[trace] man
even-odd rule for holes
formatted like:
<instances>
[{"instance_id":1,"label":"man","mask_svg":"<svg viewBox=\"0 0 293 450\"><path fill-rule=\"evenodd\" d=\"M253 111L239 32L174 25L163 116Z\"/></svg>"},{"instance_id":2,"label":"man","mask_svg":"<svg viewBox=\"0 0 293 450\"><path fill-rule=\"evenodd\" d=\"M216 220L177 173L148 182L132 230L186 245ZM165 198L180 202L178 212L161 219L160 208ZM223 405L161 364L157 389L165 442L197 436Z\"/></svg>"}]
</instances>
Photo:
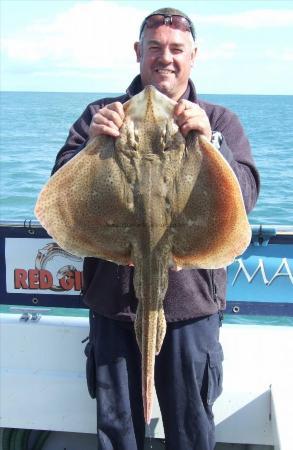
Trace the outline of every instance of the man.
<instances>
[{"instance_id":1,"label":"man","mask_svg":"<svg viewBox=\"0 0 293 450\"><path fill-rule=\"evenodd\" d=\"M196 55L194 26L188 17L180 11L167 7L154 12L143 21L140 33L140 41L135 43L134 47L140 67L140 75L135 78L125 94L114 99L107 98L91 103L71 128L67 141L57 156L54 172L85 146L92 137L104 134L117 138L124 116L122 104L149 84L177 102L174 114L183 136L193 129L215 143L233 169L239 181L247 211L251 210L256 202L259 186L258 175L253 162L248 141L236 116L225 108L204 102L197 98L194 86L189 77ZM164 308L167 321L167 332L160 354L156 357L155 382L165 432L166 450L213 450L215 443L212 405L222 390L222 350L219 341L219 328L221 320L221 312L225 307L225 295L226 275L225 269L212 270L183 270L178 272L170 270L168 290L164 302ZM133 326L137 304L133 287L133 268L121 266L94 258L86 258L84 264L84 301L90 308L90 341L87 347L87 371L89 391L97 403L97 424L98 448L102 450L142 450L145 430L141 391L141 360L135 337Z\"/></svg>"}]
</instances>

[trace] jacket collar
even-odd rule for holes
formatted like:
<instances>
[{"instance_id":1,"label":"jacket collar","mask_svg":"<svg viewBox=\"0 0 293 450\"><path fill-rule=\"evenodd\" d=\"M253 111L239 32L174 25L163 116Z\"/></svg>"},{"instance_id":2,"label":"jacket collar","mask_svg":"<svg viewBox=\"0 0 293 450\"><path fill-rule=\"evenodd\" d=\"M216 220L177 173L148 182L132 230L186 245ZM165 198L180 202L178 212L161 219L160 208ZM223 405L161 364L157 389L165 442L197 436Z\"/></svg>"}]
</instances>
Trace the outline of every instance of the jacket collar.
<instances>
[{"instance_id":1,"label":"jacket collar","mask_svg":"<svg viewBox=\"0 0 293 450\"><path fill-rule=\"evenodd\" d=\"M130 85L127 89L126 91L129 96L130 97L131 97L137 94L143 90L143 88L140 75L137 75L133 80ZM186 99L192 102L197 103L197 96L195 87L193 82L189 78L187 88L185 92L181 98Z\"/></svg>"}]
</instances>

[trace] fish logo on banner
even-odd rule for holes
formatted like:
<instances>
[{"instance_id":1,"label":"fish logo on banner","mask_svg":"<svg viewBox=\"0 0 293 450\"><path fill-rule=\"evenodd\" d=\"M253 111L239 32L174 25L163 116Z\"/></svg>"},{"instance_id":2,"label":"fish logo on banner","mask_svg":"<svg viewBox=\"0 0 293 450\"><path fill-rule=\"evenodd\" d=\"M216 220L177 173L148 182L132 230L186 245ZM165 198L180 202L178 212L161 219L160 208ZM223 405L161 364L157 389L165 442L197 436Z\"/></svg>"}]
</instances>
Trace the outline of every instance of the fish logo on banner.
<instances>
[{"instance_id":1,"label":"fish logo on banner","mask_svg":"<svg viewBox=\"0 0 293 450\"><path fill-rule=\"evenodd\" d=\"M83 281L82 276L82 265L83 259L69 253L60 248L57 243L44 239L12 239L6 238L6 268L7 292L19 292L27 293L31 291L42 293L46 291L61 293L79 294L82 288ZM18 248L18 252L16 254L16 244Z\"/></svg>"}]
</instances>

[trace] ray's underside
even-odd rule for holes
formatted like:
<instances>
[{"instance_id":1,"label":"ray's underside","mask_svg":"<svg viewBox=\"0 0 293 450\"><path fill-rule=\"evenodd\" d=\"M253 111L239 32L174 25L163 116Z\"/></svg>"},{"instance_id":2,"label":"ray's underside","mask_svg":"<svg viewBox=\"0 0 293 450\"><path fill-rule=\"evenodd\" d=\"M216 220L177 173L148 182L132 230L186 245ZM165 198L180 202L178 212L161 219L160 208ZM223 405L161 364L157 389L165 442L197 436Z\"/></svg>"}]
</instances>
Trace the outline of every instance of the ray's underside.
<instances>
[{"instance_id":1,"label":"ray's underside","mask_svg":"<svg viewBox=\"0 0 293 450\"><path fill-rule=\"evenodd\" d=\"M153 397L155 356L160 350L165 334L166 326L163 308L163 302L168 284L168 267L215 269L226 266L245 250L250 241L251 233L244 206L240 188L235 174L220 153L203 136L185 141L173 119L174 102L149 86L124 105L125 119L117 139L106 136L96 137L76 156L58 171L48 182L40 193L35 209L36 216L47 231L62 248L76 255L96 257L122 264L135 264L134 286L139 303L135 324L135 328L138 344L142 354L142 381L145 421L150 422Z\"/></svg>"}]
</instances>

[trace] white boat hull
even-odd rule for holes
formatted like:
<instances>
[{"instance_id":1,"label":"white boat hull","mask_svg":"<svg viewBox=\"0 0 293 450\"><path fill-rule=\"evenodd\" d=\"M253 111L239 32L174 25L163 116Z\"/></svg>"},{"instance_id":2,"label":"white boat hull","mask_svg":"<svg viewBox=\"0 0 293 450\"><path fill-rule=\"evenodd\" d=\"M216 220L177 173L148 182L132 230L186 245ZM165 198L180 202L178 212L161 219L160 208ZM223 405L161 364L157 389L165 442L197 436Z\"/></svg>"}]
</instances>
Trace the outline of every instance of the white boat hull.
<instances>
[{"instance_id":1,"label":"white boat hull","mask_svg":"<svg viewBox=\"0 0 293 450\"><path fill-rule=\"evenodd\" d=\"M39 320L21 320L21 313L1 313L1 349L0 387L1 411L0 426L5 427L62 431L78 433L95 433L96 427L95 401L91 400L86 388L84 345L81 341L88 335L88 319L84 317L56 316L42 315ZM224 368L224 391L214 406L217 442L225 442L267 445L274 445L276 449L290 450L293 440L293 429L291 425L293 414L293 391L292 386L293 368L290 362L293 352L293 328L284 326L269 326L224 324L221 330L221 340L225 355ZM152 422L148 431L153 437L164 438L164 433L158 404L155 403Z\"/></svg>"}]
</instances>

